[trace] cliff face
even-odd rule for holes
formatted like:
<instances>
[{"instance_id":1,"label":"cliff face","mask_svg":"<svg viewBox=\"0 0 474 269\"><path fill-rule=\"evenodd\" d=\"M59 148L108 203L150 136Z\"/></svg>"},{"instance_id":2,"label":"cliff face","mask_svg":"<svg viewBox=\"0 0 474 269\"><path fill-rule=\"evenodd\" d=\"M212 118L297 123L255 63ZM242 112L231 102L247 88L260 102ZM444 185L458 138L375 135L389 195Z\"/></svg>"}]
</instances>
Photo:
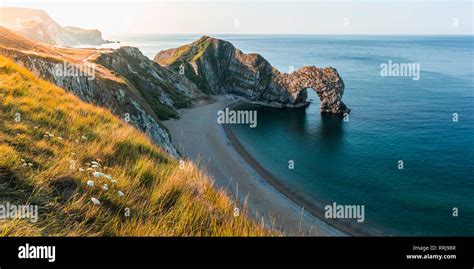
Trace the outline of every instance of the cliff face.
<instances>
[{"instance_id":1,"label":"cliff face","mask_svg":"<svg viewBox=\"0 0 474 269\"><path fill-rule=\"evenodd\" d=\"M171 155L177 158L178 154L171 142L171 138L167 131L159 122L159 120L139 94L124 81L119 80L111 80L101 77L91 80L84 76L62 76L56 74L56 64L62 64L61 62L37 55L31 54L27 54L17 51L0 48L0 54L5 56L34 73L40 78L51 82L60 87L72 92L82 100L88 102L107 108L114 114L123 119L129 115L130 119L130 123L150 136L153 141Z\"/></svg>"},{"instance_id":2,"label":"cliff face","mask_svg":"<svg viewBox=\"0 0 474 269\"><path fill-rule=\"evenodd\" d=\"M148 102L153 110L162 120L179 117L176 109L187 107L193 99L200 98L202 94L193 83L184 77L176 74L150 60L140 52L137 48L131 47L122 47L114 51L107 53L102 53L93 61L103 66L130 82Z\"/></svg>"},{"instance_id":3,"label":"cliff face","mask_svg":"<svg viewBox=\"0 0 474 269\"><path fill-rule=\"evenodd\" d=\"M76 49L59 49L25 39L5 29L0 27L0 54L5 56L34 73L39 77L55 84L73 93L84 101L108 108L114 114L125 120L129 117L130 123L150 136L153 141L174 157L179 156L172 144L170 136L160 120L178 116L176 109L184 106L202 95L197 89L195 85L184 77L176 74L160 66L147 58L136 48L125 47L112 51ZM93 77L61 74L58 70L58 66L94 66Z\"/></svg>"},{"instance_id":4,"label":"cliff face","mask_svg":"<svg viewBox=\"0 0 474 269\"><path fill-rule=\"evenodd\" d=\"M307 88L312 88L317 93L321 100L321 112L338 113L346 113L351 112L341 100L344 92L344 84L335 68L319 68L312 66L306 66L290 74L281 73L259 54L245 54L228 42L210 37L203 37L190 44L181 47L160 52L155 56L154 61L184 75L192 81L203 91L210 94L217 94L228 93L238 95L252 101L278 106L302 106L306 104Z\"/></svg>"},{"instance_id":5,"label":"cliff face","mask_svg":"<svg viewBox=\"0 0 474 269\"><path fill-rule=\"evenodd\" d=\"M100 31L96 30L89 30L73 27L62 27L57 23L45 12L41 10L22 8L0 8L0 25L24 37L51 45L66 46L89 45L99 45L105 42L102 38Z\"/></svg>"},{"instance_id":6,"label":"cliff face","mask_svg":"<svg viewBox=\"0 0 474 269\"><path fill-rule=\"evenodd\" d=\"M64 42L64 46L87 45L98 45L109 42L102 39L102 34L99 30L95 29L84 29L76 27L67 26L62 28L65 34L69 36L70 41Z\"/></svg>"}]
</instances>

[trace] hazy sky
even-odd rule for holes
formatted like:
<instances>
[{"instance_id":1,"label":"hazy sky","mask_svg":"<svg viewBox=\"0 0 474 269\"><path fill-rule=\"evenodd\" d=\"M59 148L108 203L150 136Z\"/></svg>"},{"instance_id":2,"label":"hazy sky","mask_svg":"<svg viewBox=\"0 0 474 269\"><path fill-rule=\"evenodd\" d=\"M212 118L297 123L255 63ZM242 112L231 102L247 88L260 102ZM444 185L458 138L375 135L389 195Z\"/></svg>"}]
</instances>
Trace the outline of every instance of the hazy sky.
<instances>
[{"instance_id":1,"label":"hazy sky","mask_svg":"<svg viewBox=\"0 0 474 269\"><path fill-rule=\"evenodd\" d=\"M27 7L45 10L55 21L64 26L75 26L92 29L100 29L104 34L137 33L220 34L224 33L235 34L400 34L473 34L473 1L450 0L446 1L396 1L392 0L366 1L349 0L345 1L224 1L118 1L102 0L94 1L88 0L80 2L76 0L50 1L32 0L26 1L5 1L1 5L7 7Z\"/></svg>"}]
</instances>

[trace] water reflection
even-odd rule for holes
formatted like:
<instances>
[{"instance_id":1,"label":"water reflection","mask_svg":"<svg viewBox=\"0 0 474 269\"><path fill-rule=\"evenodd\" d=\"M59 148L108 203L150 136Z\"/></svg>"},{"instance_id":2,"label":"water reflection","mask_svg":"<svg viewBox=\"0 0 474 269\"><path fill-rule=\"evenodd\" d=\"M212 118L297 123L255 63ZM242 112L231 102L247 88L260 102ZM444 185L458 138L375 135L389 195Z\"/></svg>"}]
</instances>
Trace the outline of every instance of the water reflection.
<instances>
[{"instance_id":1,"label":"water reflection","mask_svg":"<svg viewBox=\"0 0 474 269\"><path fill-rule=\"evenodd\" d=\"M326 139L324 138L333 139L342 138L344 131L344 117L341 115L334 114L328 113L321 113L320 116L320 122L318 132L321 138Z\"/></svg>"},{"instance_id":2,"label":"water reflection","mask_svg":"<svg viewBox=\"0 0 474 269\"><path fill-rule=\"evenodd\" d=\"M323 140L336 141L342 139L344 132L344 126L345 124L343 115L327 113L320 113L318 104L313 103L310 106L302 108L275 108L262 106L251 104L243 104L236 109L245 110L257 110L258 117L258 126L281 128L282 125L287 131L299 136L303 135L310 140L315 140L319 141Z\"/></svg>"}]
</instances>

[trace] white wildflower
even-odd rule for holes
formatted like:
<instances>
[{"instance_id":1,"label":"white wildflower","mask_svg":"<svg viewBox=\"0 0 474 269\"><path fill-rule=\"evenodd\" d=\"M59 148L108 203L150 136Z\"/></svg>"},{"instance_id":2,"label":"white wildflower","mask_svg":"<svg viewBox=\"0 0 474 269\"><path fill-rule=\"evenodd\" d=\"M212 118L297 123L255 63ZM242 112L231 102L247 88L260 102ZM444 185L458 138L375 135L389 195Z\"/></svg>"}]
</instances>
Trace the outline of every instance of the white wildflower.
<instances>
[{"instance_id":1,"label":"white wildflower","mask_svg":"<svg viewBox=\"0 0 474 269\"><path fill-rule=\"evenodd\" d=\"M97 199L93 197L92 196L91 201L96 205L100 205L100 201Z\"/></svg>"},{"instance_id":2,"label":"white wildflower","mask_svg":"<svg viewBox=\"0 0 474 269\"><path fill-rule=\"evenodd\" d=\"M119 190L118 192L117 192L120 197L124 196L124 193L123 192Z\"/></svg>"},{"instance_id":3,"label":"white wildflower","mask_svg":"<svg viewBox=\"0 0 474 269\"><path fill-rule=\"evenodd\" d=\"M87 180L87 184L89 187L93 187L94 185L94 181L90 180L88 182Z\"/></svg>"},{"instance_id":4,"label":"white wildflower","mask_svg":"<svg viewBox=\"0 0 474 269\"><path fill-rule=\"evenodd\" d=\"M104 184L102 188L105 190L109 190L109 188L107 184Z\"/></svg>"}]
</instances>

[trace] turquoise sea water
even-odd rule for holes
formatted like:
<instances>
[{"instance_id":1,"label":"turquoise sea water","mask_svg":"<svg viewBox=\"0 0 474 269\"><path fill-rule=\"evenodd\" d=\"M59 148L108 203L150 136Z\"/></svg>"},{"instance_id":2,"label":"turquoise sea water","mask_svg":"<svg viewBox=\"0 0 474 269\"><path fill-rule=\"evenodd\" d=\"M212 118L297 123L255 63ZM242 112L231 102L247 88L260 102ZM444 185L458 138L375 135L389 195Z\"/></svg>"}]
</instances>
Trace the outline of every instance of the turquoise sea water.
<instances>
[{"instance_id":1,"label":"turquoise sea water","mask_svg":"<svg viewBox=\"0 0 474 269\"><path fill-rule=\"evenodd\" d=\"M304 109L289 109L281 110L247 105L242 108L258 110L258 128L250 128L246 125L231 125L232 129L245 148L268 170L278 177L284 185L298 193L308 201L320 206L331 203L365 205L365 222L359 225L393 235L474 235L474 36L217 36L230 41L245 52L255 52L262 55L283 72L306 65L333 66L338 70L346 85L343 100L352 111L347 122L339 117L319 113L319 99L312 90L308 91L312 104ZM151 59L159 50L177 46L194 40L200 36L148 36L113 36L105 38L120 40L125 44L139 47ZM380 75L380 65L390 60L394 63L419 63L421 71L419 81L409 77L384 77ZM294 160L294 170L288 169L288 160ZM403 160L404 170L398 169L399 160ZM458 217L453 217L453 207L458 208ZM459 121L453 123L453 113L457 113Z\"/></svg>"}]
</instances>

